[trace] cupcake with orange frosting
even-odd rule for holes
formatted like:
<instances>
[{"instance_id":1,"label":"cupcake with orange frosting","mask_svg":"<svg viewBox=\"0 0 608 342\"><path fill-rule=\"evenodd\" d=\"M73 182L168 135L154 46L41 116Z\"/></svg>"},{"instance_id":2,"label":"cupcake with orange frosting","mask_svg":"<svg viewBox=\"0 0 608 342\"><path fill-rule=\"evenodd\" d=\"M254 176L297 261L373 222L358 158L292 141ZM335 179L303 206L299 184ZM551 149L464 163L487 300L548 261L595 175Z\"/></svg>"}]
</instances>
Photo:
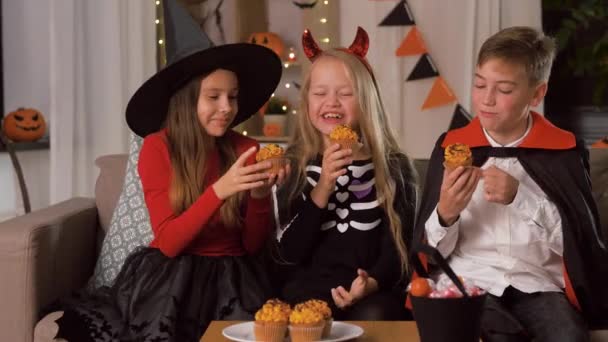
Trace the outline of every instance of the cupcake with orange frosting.
<instances>
[{"instance_id":1,"label":"cupcake with orange frosting","mask_svg":"<svg viewBox=\"0 0 608 342\"><path fill-rule=\"evenodd\" d=\"M271 162L271 168L266 171L268 172L277 174L283 167L287 165L287 160L284 156L284 149L276 144L267 144L258 151L256 155L256 161L259 162L265 161L267 160Z\"/></svg>"},{"instance_id":2,"label":"cupcake with orange frosting","mask_svg":"<svg viewBox=\"0 0 608 342\"><path fill-rule=\"evenodd\" d=\"M291 311L290 305L277 299L270 299L255 313L254 332L256 341L275 342L283 342L286 334Z\"/></svg>"},{"instance_id":3,"label":"cupcake with orange frosting","mask_svg":"<svg viewBox=\"0 0 608 342\"><path fill-rule=\"evenodd\" d=\"M329 138L332 144L336 143L340 145L342 149L346 149L350 148L354 152L358 145L358 140L359 138L356 132L348 126L340 124L334 127L334 129L329 133Z\"/></svg>"},{"instance_id":4,"label":"cupcake with orange frosting","mask_svg":"<svg viewBox=\"0 0 608 342\"><path fill-rule=\"evenodd\" d=\"M308 342L320 340L323 332L325 322L322 314L316 310L306 306L301 306L297 309L292 310L289 319L289 332L292 342Z\"/></svg>"},{"instance_id":5,"label":"cupcake with orange frosting","mask_svg":"<svg viewBox=\"0 0 608 342\"><path fill-rule=\"evenodd\" d=\"M458 167L461 166L467 167L472 165L472 153L468 145L459 143L455 143L447 146L444 151L444 167L450 171L452 171Z\"/></svg>"},{"instance_id":6,"label":"cupcake with orange frosting","mask_svg":"<svg viewBox=\"0 0 608 342\"><path fill-rule=\"evenodd\" d=\"M309 308L320 313L323 317L324 321L324 327L322 335L322 338L326 338L330 335L331 329L333 322L332 312L330 307L329 307L328 303L322 300L312 299L305 302L296 305L294 310L300 310L303 308Z\"/></svg>"}]
</instances>

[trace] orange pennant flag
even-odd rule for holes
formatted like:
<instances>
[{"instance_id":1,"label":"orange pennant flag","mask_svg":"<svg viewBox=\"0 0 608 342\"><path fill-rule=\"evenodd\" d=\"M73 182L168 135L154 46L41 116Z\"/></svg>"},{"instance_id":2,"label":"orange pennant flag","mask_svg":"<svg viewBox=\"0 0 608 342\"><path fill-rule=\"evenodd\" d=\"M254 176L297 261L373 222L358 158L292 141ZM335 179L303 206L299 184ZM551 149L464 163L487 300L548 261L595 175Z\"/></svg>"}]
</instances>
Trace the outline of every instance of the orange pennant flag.
<instances>
[{"instance_id":1,"label":"orange pennant flag","mask_svg":"<svg viewBox=\"0 0 608 342\"><path fill-rule=\"evenodd\" d=\"M449 87L440 75L435 81L430 91L430 92L422 106L422 110L442 106L450 103L456 100L455 96Z\"/></svg>"},{"instance_id":2,"label":"orange pennant flag","mask_svg":"<svg viewBox=\"0 0 608 342\"><path fill-rule=\"evenodd\" d=\"M414 25L410 30L398 49L396 51L396 56L402 56L417 55L426 53L427 51L426 47L420 33Z\"/></svg>"}]
</instances>

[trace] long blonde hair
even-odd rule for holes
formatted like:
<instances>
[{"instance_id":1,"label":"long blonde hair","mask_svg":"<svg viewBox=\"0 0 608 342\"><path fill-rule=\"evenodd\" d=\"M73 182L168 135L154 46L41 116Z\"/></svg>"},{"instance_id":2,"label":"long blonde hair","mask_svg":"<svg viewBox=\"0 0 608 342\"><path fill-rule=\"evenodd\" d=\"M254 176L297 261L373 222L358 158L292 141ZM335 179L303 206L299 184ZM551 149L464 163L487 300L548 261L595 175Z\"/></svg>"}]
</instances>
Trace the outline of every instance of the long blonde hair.
<instances>
[{"instance_id":1,"label":"long blonde hair","mask_svg":"<svg viewBox=\"0 0 608 342\"><path fill-rule=\"evenodd\" d=\"M237 159L234 146L226 136L214 138L210 136L200 124L197 113L197 107L201 84L207 74L192 80L174 94L170 101L166 123L167 131L167 141L172 169L172 175L169 196L171 205L176 215L180 214L190 207L210 184L206 184L207 164L210 152L215 147L219 151L220 175L224 174ZM220 218L223 224L229 227L238 227L242 222L240 208L244 197L241 192L226 199L220 210Z\"/></svg>"},{"instance_id":2,"label":"long blonde hair","mask_svg":"<svg viewBox=\"0 0 608 342\"><path fill-rule=\"evenodd\" d=\"M408 252L403 239L401 220L394 207L396 184L406 184L413 179L403 179L403 171L399 169L399 163L392 163L388 158L400 155L406 158L398 145L384 109L376 81L371 73L359 59L350 53L335 49L325 50L319 59L329 57L338 59L344 63L350 75L359 106L359 129L362 142L370 151L375 172L375 184L378 202L385 212L388 218L391 233L400 257L402 274L408 271ZM298 115L296 130L292 137L286 153L293 165L291 187L287 203L291 203L303 190L306 184L306 163L315 159L324 149L323 136L310 122L307 104L312 72L308 72L301 91L301 109ZM397 176L402 179L392 179Z\"/></svg>"}]
</instances>

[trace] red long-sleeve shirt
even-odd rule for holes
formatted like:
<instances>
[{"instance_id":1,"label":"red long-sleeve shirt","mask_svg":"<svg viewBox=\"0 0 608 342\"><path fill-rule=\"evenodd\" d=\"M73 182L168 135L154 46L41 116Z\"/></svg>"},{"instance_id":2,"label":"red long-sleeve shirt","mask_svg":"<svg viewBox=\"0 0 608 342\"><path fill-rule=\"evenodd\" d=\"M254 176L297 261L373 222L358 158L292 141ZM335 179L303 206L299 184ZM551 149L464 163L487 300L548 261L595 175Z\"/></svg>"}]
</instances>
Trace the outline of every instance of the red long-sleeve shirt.
<instances>
[{"instance_id":1,"label":"red long-sleeve shirt","mask_svg":"<svg viewBox=\"0 0 608 342\"><path fill-rule=\"evenodd\" d=\"M138 170L141 179L146 205L148 207L154 238L149 246L158 248L167 256L174 257L180 254L193 254L209 256L234 256L255 253L263 246L271 230L272 224L270 214L270 196L260 199L255 199L248 195L243 205L244 223L242 227L230 228L224 226L219 219L219 210L224 201L218 198L211 185L219 178L219 154L215 148L207 160L206 188L198 199L187 210L176 216L169 202L169 192L172 170L166 140L166 130L146 136L144 140L139 159ZM235 145L238 156L252 146L258 146L257 142L232 131L226 133ZM255 163L254 155L247 162L247 164Z\"/></svg>"}]
</instances>

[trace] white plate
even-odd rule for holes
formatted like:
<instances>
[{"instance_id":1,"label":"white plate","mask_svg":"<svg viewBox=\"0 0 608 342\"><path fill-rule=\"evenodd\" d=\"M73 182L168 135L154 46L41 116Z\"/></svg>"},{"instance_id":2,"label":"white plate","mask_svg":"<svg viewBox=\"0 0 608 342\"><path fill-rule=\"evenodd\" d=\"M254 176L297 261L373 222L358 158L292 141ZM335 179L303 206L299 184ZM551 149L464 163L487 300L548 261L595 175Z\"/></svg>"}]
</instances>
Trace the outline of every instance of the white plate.
<instances>
[{"instance_id":1,"label":"white plate","mask_svg":"<svg viewBox=\"0 0 608 342\"><path fill-rule=\"evenodd\" d=\"M330 335L326 338L318 341L323 342L335 342L344 341L356 338L363 334L363 329L356 325L344 322L334 321L332 327ZM234 324L223 329L222 334L228 339L239 342L252 342L256 341L254 335L253 322L246 322L244 323ZM285 342L290 341L290 339L286 337Z\"/></svg>"}]
</instances>

